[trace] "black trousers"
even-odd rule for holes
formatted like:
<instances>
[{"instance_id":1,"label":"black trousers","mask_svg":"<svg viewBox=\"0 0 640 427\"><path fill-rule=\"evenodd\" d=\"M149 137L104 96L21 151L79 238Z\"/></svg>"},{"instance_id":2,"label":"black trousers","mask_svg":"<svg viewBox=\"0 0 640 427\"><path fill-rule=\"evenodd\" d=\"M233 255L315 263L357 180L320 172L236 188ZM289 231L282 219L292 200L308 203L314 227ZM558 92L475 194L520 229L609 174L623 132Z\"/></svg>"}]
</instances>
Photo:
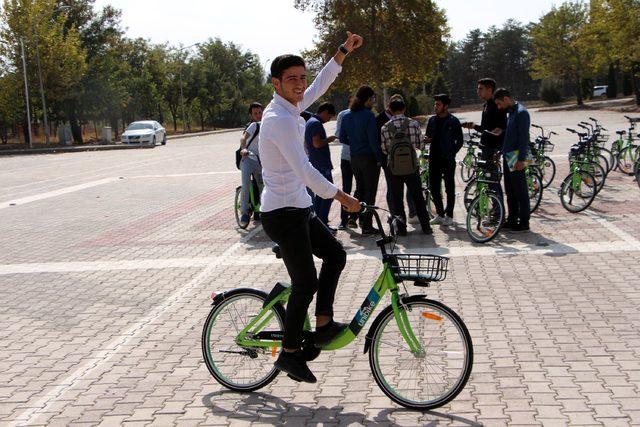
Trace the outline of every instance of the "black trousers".
<instances>
[{"instance_id":1,"label":"black trousers","mask_svg":"<svg viewBox=\"0 0 640 427\"><path fill-rule=\"evenodd\" d=\"M354 196L357 199L371 205L375 204L376 197L380 172L380 167L374 155L360 155L351 157L351 163L356 183L356 188ZM360 213L360 225L363 230L372 227L372 212Z\"/></svg>"},{"instance_id":2,"label":"black trousers","mask_svg":"<svg viewBox=\"0 0 640 427\"><path fill-rule=\"evenodd\" d=\"M342 181L342 190L347 194L351 194L353 182L353 170L351 164L349 160L342 159L340 165L341 169ZM356 219L359 215L356 213L350 213L343 209L341 209L341 224L346 225L349 219Z\"/></svg>"},{"instance_id":3,"label":"black trousers","mask_svg":"<svg viewBox=\"0 0 640 427\"><path fill-rule=\"evenodd\" d=\"M391 175L391 185L393 196L394 206L391 208L394 215L400 216L406 225L406 217L404 207L403 198L404 186L407 185L408 195L408 199L413 201L420 223L423 229L427 229L430 227L429 222L429 214L428 214L420 180L419 174L416 170L414 174L402 176Z\"/></svg>"},{"instance_id":4,"label":"black trousers","mask_svg":"<svg viewBox=\"0 0 640 427\"><path fill-rule=\"evenodd\" d=\"M396 193L392 188L393 187L392 180L392 175L390 170L388 166L386 156L383 160L382 167L384 174L387 187L386 199L389 210L395 215L401 215L398 213L394 212L394 206L396 206L396 202L393 197L396 197ZM409 216L414 217L416 214L416 209L414 201L410 196L409 192L407 190L407 203L409 210ZM403 201L404 199L404 187L401 192L397 193L400 195L400 200Z\"/></svg>"},{"instance_id":5,"label":"black trousers","mask_svg":"<svg viewBox=\"0 0 640 427\"><path fill-rule=\"evenodd\" d=\"M514 223L517 221L522 225L529 225L530 215L530 210L528 188L524 170L516 171L510 171L505 159L503 167L504 173L505 192L507 197L508 213L507 222Z\"/></svg>"},{"instance_id":6,"label":"black trousers","mask_svg":"<svg viewBox=\"0 0 640 427\"><path fill-rule=\"evenodd\" d=\"M446 215L452 218L455 204L455 172L456 164L455 160L438 158L436 159L430 159L429 168L429 188L436 210L438 216L442 216ZM441 183L444 178L444 181L447 199L446 209L444 209L441 191Z\"/></svg>"},{"instance_id":7,"label":"black trousers","mask_svg":"<svg viewBox=\"0 0 640 427\"><path fill-rule=\"evenodd\" d=\"M341 244L330 231L310 209L283 208L274 211L262 213L262 224L267 236L280 246L282 257L291 279L292 291L287 305L283 343L284 348L297 348L301 346L304 322L313 296L317 291L316 308L316 315L324 315L333 316L333 304L339 277L346 263L346 253ZM323 260L319 276L318 277L313 258L314 255Z\"/></svg>"}]
</instances>

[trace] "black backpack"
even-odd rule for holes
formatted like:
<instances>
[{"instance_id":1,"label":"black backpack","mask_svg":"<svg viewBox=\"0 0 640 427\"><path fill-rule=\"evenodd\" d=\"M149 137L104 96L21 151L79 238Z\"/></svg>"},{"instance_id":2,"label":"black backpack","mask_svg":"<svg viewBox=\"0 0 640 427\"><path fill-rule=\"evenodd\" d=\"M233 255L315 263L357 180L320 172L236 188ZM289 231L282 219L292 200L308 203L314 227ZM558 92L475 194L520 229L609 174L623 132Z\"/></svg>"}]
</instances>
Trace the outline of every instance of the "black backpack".
<instances>
[{"instance_id":1,"label":"black backpack","mask_svg":"<svg viewBox=\"0 0 640 427\"><path fill-rule=\"evenodd\" d=\"M392 134L391 146L389 151L388 160L388 166L391 173L397 176L404 176L414 174L418 169L418 162L415 148L411 141L409 127L410 119L404 118L399 129L391 121L385 125L390 132L395 128L395 133Z\"/></svg>"},{"instance_id":2,"label":"black backpack","mask_svg":"<svg viewBox=\"0 0 640 427\"><path fill-rule=\"evenodd\" d=\"M256 137L258 137L260 129L260 122L256 122L256 130L251 138L247 144L246 148L248 149L249 147ZM241 150L240 148L235 152L236 160L236 165L237 169L240 169L240 164L242 157L241 153L240 155ZM245 127L245 130L249 127L251 123Z\"/></svg>"}]
</instances>

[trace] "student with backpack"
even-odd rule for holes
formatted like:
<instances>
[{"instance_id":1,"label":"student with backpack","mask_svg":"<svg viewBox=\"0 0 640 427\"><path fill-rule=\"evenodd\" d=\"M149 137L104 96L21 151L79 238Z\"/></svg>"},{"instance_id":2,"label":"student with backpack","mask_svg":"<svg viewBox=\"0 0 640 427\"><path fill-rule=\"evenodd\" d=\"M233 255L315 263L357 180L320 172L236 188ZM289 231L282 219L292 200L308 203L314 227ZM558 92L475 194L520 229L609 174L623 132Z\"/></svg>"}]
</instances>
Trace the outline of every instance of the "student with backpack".
<instances>
[{"instance_id":1,"label":"student with backpack","mask_svg":"<svg viewBox=\"0 0 640 427\"><path fill-rule=\"evenodd\" d=\"M244 131L240 141L240 147L236 154L236 165L241 171L242 180L241 201L241 213L240 224L244 227L248 225L250 218L250 211L249 190L251 183L251 176L253 175L256 182L261 186L262 182L261 164L259 158L259 141L260 123L262 118L263 108L261 104L254 102L249 106L249 114L251 118L251 122ZM254 212L254 219L259 220L259 212Z\"/></svg>"},{"instance_id":2,"label":"student with backpack","mask_svg":"<svg viewBox=\"0 0 640 427\"><path fill-rule=\"evenodd\" d=\"M434 110L436 114L429 119L426 132L426 142L431 144L429 164L429 187L437 215L430 223L450 226L454 225L453 215L455 200L455 170L456 166L455 159L457 152L461 149L463 142L463 134L461 124L458 118L449 113L450 97L444 93L434 96ZM441 191L441 185L444 178L447 200L446 209L444 208Z\"/></svg>"},{"instance_id":3,"label":"student with backpack","mask_svg":"<svg viewBox=\"0 0 640 427\"><path fill-rule=\"evenodd\" d=\"M393 215L400 219L391 222L392 233L399 235L406 235L406 218L403 201L404 184L407 186L409 197L413 200L421 227L424 234L433 234L429 222L429 217L421 187L416 150L421 148L422 140L420 126L417 122L405 116L406 104L402 98L396 98L388 104L393 117L381 128L381 148L387 159L387 167L389 171L393 206L389 206Z\"/></svg>"}]
</instances>

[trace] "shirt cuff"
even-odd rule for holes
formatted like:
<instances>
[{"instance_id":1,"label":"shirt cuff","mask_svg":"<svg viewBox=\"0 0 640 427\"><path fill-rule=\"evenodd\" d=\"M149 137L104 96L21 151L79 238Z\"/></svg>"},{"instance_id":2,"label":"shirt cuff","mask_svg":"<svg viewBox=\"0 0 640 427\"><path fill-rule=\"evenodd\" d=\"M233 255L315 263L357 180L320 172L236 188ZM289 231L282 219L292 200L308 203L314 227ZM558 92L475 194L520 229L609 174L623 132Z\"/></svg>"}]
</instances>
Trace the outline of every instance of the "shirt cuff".
<instances>
[{"instance_id":1,"label":"shirt cuff","mask_svg":"<svg viewBox=\"0 0 640 427\"><path fill-rule=\"evenodd\" d=\"M338 191L338 187L334 184L333 183L329 183L329 185L321 192L323 193L317 193L321 198L326 199L333 199L336 195Z\"/></svg>"}]
</instances>

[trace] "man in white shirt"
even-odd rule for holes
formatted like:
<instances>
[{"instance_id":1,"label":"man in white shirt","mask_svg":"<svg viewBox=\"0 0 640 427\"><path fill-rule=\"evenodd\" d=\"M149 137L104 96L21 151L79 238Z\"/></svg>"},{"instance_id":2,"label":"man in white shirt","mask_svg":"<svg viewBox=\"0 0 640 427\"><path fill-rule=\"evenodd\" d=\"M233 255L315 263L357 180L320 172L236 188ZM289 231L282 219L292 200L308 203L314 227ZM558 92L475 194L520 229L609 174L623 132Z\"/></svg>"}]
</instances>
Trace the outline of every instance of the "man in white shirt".
<instances>
[{"instance_id":1,"label":"man in white shirt","mask_svg":"<svg viewBox=\"0 0 640 427\"><path fill-rule=\"evenodd\" d=\"M249 190L251 183L252 174L258 185L262 185L261 167L259 157L259 141L260 123L263 112L263 106L255 101L249 106L249 113L252 122L244 131L241 138L240 151L242 157L240 165L242 181L241 200L241 215L240 222L241 226L246 227L250 221L251 207L249 198L250 194ZM259 212L254 212L254 218L258 219Z\"/></svg>"},{"instance_id":2,"label":"man in white shirt","mask_svg":"<svg viewBox=\"0 0 640 427\"><path fill-rule=\"evenodd\" d=\"M307 186L317 195L326 199L337 199L349 212L359 212L360 206L359 201L340 190L311 165L304 150L305 121L299 114L326 92L341 70L341 65L347 54L360 47L363 42L361 37L349 32L346 41L307 89L307 73L303 59L293 55L283 55L276 58L271 65L272 83L276 93L264 111L260 135L260 154L262 165L264 186L261 202L261 217L265 233L279 245L282 257L291 278L292 290L287 306L284 331L283 350L275 363L276 368L287 373L295 380L315 383L316 379L308 367L301 350L303 326L309 305L317 291L315 343L319 346L327 344L347 326L333 321L332 307L339 277L346 262L346 252L327 227L313 214L311 198L306 190ZM324 260L318 277L313 259L314 255Z\"/></svg>"}]
</instances>

